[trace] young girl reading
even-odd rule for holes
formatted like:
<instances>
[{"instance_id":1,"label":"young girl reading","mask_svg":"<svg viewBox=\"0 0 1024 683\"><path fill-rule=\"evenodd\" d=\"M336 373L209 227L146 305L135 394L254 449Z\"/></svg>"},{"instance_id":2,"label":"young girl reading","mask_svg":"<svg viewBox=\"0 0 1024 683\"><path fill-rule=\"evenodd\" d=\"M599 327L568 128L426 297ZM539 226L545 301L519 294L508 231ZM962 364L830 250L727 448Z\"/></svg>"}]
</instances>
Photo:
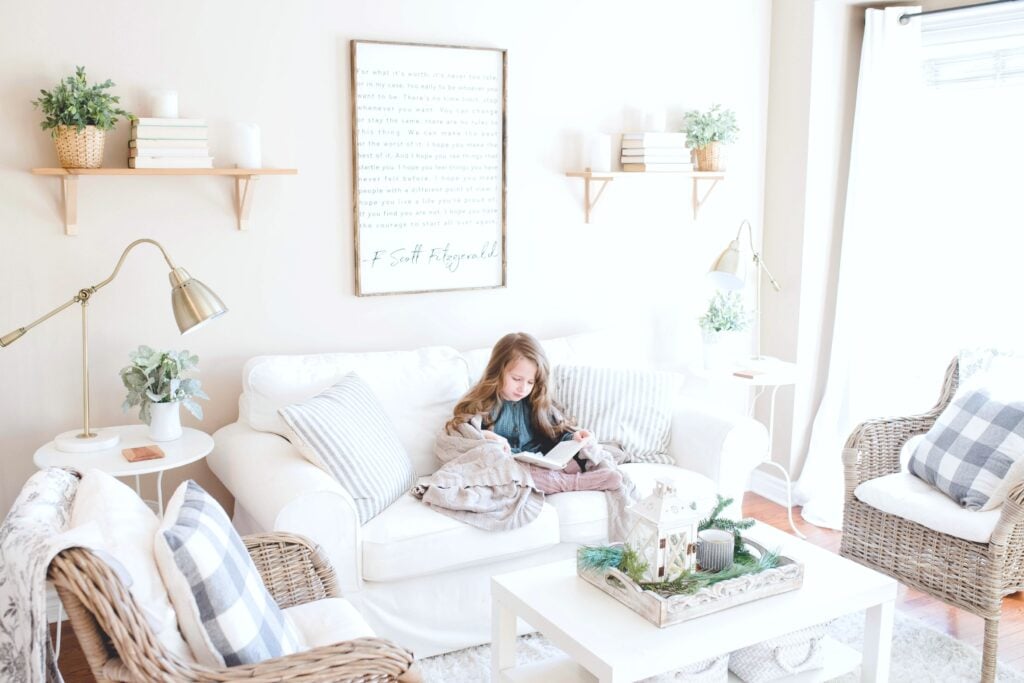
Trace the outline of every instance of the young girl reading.
<instances>
[{"instance_id":1,"label":"young girl reading","mask_svg":"<svg viewBox=\"0 0 1024 683\"><path fill-rule=\"evenodd\" d=\"M580 441L591 437L589 430L576 428L554 403L549 394L549 362L539 342L528 333L511 333L501 338L495 345L482 377L456 405L453 418L446 424L447 433L454 434L460 425L480 416L484 438L500 442L510 454L522 452L546 453L560 441L572 439ZM616 490L622 485L622 475L607 458L608 465L595 468L583 450L560 471L529 465L536 488L546 494L577 490Z\"/></svg>"}]
</instances>

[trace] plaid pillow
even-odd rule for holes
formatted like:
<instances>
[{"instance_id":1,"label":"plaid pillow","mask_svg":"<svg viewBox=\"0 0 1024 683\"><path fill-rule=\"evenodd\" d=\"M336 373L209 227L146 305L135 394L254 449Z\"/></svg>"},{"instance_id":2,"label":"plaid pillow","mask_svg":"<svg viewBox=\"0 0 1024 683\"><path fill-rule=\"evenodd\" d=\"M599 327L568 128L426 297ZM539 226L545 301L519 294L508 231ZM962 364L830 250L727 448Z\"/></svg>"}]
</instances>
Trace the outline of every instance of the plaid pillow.
<instances>
[{"instance_id":1,"label":"plaid pillow","mask_svg":"<svg viewBox=\"0 0 1024 683\"><path fill-rule=\"evenodd\" d=\"M283 613L266 590L258 570L220 505L192 480L181 484L168 503L165 516L157 532L154 547L157 563L178 617L179 625L198 662L210 666L230 666L253 663L301 651L302 647L296 628L288 616Z\"/></svg>"},{"instance_id":2,"label":"plaid pillow","mask_svg":"<svg viewBox=\"0 0 1024 683\"><path fill-rule=\"evenodd\" d=\"M991 510L1001 505L1010 488L1024 476L1024 401L1007 400L980 382L960 389L911 456L907 467L912 474L934 486L968 510Z\"/></svg>"},{"instance_id":3,"label":"plaid pillow","mask_svg":"<svg viewBox=\"0 0 1024 683\"><path fill-rule=\"evenodd\" d=\"M668 452L674 401L681 377L675 373L559 365L552 372L555 400L577 423L579 427L590 430L599 442L616 444L626 453L630 461L672 464L676 462Z\"/></svg>"}]
</instances>

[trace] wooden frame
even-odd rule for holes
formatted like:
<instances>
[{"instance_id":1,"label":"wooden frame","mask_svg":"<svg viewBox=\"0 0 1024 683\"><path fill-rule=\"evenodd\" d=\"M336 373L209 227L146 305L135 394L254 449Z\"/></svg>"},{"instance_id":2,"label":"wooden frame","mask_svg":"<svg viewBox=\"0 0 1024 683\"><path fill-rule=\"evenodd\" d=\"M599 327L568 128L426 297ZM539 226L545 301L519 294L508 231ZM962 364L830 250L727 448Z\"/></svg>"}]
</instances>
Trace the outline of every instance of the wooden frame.
<instances>
[{"instance_id":1,"label":"wooden frame","mask_svg":"<svg viewBox=\"0 0 1024 683\"><path fill-rule=\"evenodd\" d=\"M355 290L357 296L500 288L507 285L506 238L506 89L507 55L504 49L355 40L350 42L350 62Z\"/></svg>"}]
</instances>

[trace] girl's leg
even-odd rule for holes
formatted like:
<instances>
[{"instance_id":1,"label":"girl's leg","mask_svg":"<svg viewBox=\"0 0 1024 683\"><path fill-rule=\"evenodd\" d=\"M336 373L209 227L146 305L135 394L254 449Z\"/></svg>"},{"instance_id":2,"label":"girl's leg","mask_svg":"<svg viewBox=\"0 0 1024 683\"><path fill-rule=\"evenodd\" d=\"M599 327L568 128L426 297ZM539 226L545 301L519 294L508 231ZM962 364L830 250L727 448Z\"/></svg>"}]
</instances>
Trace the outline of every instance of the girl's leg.
<instances>
[{"instance_id":1,"label":"girl's leg","mask_svg":"<svg viewBox=\"0 0 1024 683\"><path fill-rule=\"evenodd\" d=\"M622 483L622 474L615 469L600 469L588 472L578 473L571 473L567 471L569 467L564 470L552 470L531 465L531 471L535 484L540 491L546 494L583 490L605 491L618 489Z\"/></svg>"}]
</instances>

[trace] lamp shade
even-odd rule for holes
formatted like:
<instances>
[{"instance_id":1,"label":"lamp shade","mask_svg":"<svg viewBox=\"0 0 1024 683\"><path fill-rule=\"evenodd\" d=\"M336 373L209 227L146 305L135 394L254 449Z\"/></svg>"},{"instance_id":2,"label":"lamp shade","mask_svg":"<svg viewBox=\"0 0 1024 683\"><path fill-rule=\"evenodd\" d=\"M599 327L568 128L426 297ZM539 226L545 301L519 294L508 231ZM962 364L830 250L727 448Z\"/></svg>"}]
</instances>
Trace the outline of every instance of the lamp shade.
<instances>
[{"instance_id":1,"label":"lamp shade","mask_svg":"<svg viewBox=\"0 0 1024 683\"><path fill-rule=\"evenodd\" d=\"M215 293L201 282L193 278L182 268L174 268L169 275L172 286L171 298L173 311L178 328L182 334L195 329L227 312L227 308Z\"/></svg>"},{"instance_id":2,"label":"lamp shade","mask_svg":"<svg viewBox=\"0 0 1024 683\"><path fill-rule=\"evenodd\" d=\"M707 274L707 278L719 289L732 290L738 290L743 287L745 278L745 266L741 258L738 240L732 240L726 248L713 263Z\"/></svg>"}]
</instances>

